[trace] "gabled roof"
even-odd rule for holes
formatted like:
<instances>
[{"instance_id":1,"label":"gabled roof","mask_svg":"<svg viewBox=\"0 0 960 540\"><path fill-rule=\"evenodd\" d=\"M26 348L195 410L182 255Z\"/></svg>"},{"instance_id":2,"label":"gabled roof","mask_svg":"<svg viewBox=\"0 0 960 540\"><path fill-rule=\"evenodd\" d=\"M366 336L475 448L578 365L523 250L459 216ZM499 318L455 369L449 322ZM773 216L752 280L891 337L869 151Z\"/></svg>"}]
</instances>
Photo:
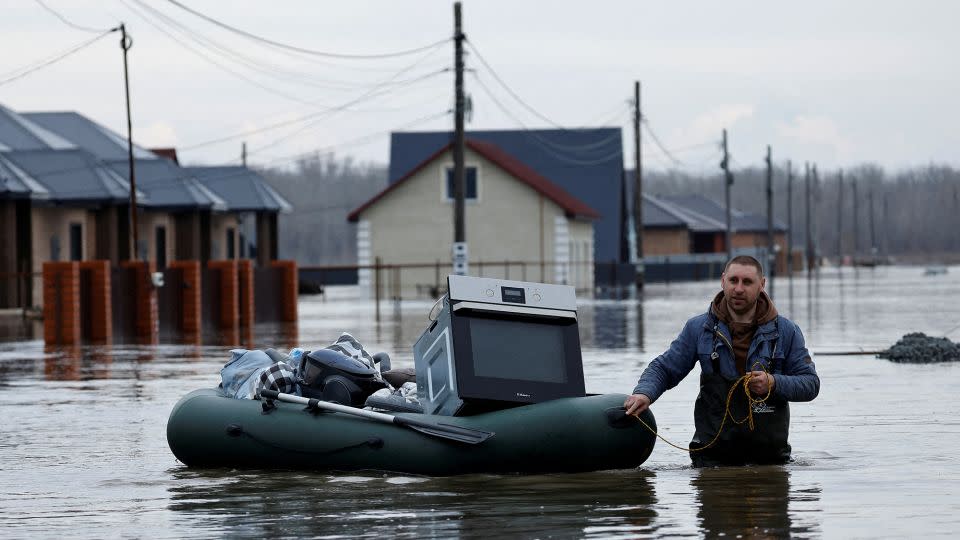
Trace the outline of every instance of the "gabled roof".
<instances>
[{"instance_id":1,"label":"gabled roof","mask_svg":"<svg viewBox=\"0 0 960 540\"><path fill-rule=\"evenodd\" d=\"M703 227L705 231L724 231L726 227L726 210L724 206L712 200L701 195L694 194L692 195L684 195L661 197L667 202L688 212L697 214L716 225ZM736 232L767 232L767 220L766 216L745 212L735 209L731 209L731 228ZM784 223L774 219L773 223L774 231L779 232L785 232L787 228Z\"/></svg>"},{"instance_id":2,"label":"gabled roof","mask_svg":"<svg viewBox=\"0 0 960 540\"><path fill-rule=\"evenodd\" d=\"M512 176L560 206L570 216L591 219L599 218L600 214L543 176L491 143L467 139L464 145L493 163ZM350 221L356 221L361 213L402 184L439 157L451 150L453 143L448 142L391 184L385 189L353 211L346 217Z\"/></svg>"},{"instance_id":3,"label":"gabled roof","mask_svg":"<svg viewBox=\"0 0 960 540\"><path fill-rule=\"evenodd\" d=\"M21 116L55 133L76 145L89 151L98 158L106 161L121 160L126 160L128 153L126 139L118 134L80 114L72 111L40 112L20 113ZM134 159L160 159L150 151L134 145Z\"/></svg>"},{"instance_id":4,"label":"gabled roof","mask_svg":"<svg viewBox=\"0 0 960 540\"><path fill-rule=\"evenodd\" d=\"M145 193L150 201L144 205L157 208L178 209L200 208L214 210L227 210L228 206L225 201L201 183L190 173L167 159L159 158L155 159L135 159L135 171L137 188ZM112 161L107 164L127 182L129 175L129 165L125 158L121 161Z\"/></svg>"},{"instance_id":5,"label":"gabled roof","mask_svg":"<svg viewBox=\"0 0 960 540\"><path fill-rule=\"evenodd\" d=\"M586 129L501 130L467 131L466 137L474 141L491 143L509 155L600 214L594 224L596 260L618 259L620 254L621 224L621 187L623 171L622 137L620 128L590 128ZM396 182L441 147L453 141L452 131L436 132L398 132L391 135L389 178L390 183Z\"/></svg>"},{"instance_id":6,"label":"gabled roof","mask_svg":"<svg viewBox=\"0 0 960 540\"><path fill-rule=\"evenodd\" d=\"M9 198L21 198L44 199L49 198L49 191L14 163L7 158L4 153L0 153L0 197Z\"/></svg>"},{"instance_id":7,"label":"gabled roof","mask_svg":"<svg viewBox=\"0 0 960 540\"><path fill-rule=\"evenodd\" d=\"M197 166L184 169L194 176L205 186L226 201L231 210L240 211L269 211L287 213L293 211L293 206L270 186L268 182L258 173L244 166Z\"/></svg>"},{"instance_id":8,"label":"gabled roof","mask_svg":"<svg viewBox=\"0 0 960 540\"><path fill-rule=\"evenodd\" d=\"M76 145L5 107L0 104L0 151L55 149L75 149Z\"/></svg>"},{"instance_id":9,"label":"gabled roof","mask_svg":"<svg viewBox=\"0 0 960 540\"><path fill-rule=\"evenodd\" d=\"M66 150L38 150L6 152L2 155L15 165L23 172L47 190L50 198L59 202L96 202L119 203L126 202L129 198L129 189L127 181L104 164L95 159L91 154L80 149ZM138 195L145 204L149 204L149 196L144 194L138 188Z\"/></svg>"}]
</instances>

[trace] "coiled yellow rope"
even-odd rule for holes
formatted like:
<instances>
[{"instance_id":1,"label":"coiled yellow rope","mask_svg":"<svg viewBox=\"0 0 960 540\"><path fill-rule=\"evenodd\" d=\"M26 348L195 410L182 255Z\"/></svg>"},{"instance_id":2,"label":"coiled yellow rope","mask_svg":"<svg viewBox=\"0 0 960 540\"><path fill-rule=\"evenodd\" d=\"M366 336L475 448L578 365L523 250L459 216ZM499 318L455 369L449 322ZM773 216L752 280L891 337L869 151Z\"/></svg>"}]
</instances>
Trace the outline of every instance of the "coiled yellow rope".
<instances>
[{"instance_id":1,"label":"coiled yellow rope","mask_svg":"<svg viewBox=\"0 0 960 540\"><path fill-rule=\"evenodd\" d=\"M768 384L766 397L760 398L754 398L749 389L749 383L752 377L752 373L748 372L735 381L731 386L726 400L725 413L720 426L714 438L707 445L697 448L692 448L680 446L668 440L661 435L641 418L638 413L633 414L642 425L667 444L678 449L689 452L694 452L706 450L716 443L722 432L726 421L729 416L731 421L738 425L747 422L750 430L754 430L753 409L756 404L766 402L772 391L772 387ZM747 397L748 405L747 415L743 419L739 420L735 419L731 411L730 407L734 393L741 382L744 391ZM756 362L753 367L757 366ZM766 373L766 369L762 370Z\"/></svg>"}]
</instances>

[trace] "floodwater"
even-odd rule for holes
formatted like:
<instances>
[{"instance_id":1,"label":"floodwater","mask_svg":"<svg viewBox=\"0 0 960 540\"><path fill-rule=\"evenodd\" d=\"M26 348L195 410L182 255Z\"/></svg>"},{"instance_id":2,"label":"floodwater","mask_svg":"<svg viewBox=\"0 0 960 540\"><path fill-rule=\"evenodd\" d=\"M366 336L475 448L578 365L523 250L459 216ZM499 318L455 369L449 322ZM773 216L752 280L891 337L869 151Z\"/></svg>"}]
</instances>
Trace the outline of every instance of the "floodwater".
<instances>
[{"instance_id":1,"label":"floodwater","mask_svg":"<svg viewBox=\"0 0 960 540\"><path fill-rule=\"evenodd\" d=\"M167 417L176 400L191 389L216 386L227 346L88 347L77 351L46 351L39 341L0 343L0 537L218 537L583 537L808 537L863 538L954 537L960 529L960 400L960 364L902 365L871 357L828 354L886 348L909 331L960 338L960 267L932 277L915 267L882 267L874 269L824 270L818 279L776 279L773 293L780 312L799 323L815 356L823 387L817 401L793 404L791 434L795 462L785 466L691 469L687 454L659 442L649 460L638 469L568 475L423 477L378 473L343 474L189 469L174 459L164 439ZM687 318L705 309L719 283L648 284L643 301L583 301L580 310L586 381L589 392L629 393L645 364L666 348ZM411 344L425 325L430 300L382 304L382 322L375 322L373 303L356 299L355 289L330 290L327 297L302 297L299 343L309 348L325 345L343 331L351 331L371 352L390 352L395 367L412 366ZM692 410L697 388L695 373L653 406L663 436L684 445L692 434ZM258 346L291 346L288 328L258 328Z\"/></svg>"}]
</instances>

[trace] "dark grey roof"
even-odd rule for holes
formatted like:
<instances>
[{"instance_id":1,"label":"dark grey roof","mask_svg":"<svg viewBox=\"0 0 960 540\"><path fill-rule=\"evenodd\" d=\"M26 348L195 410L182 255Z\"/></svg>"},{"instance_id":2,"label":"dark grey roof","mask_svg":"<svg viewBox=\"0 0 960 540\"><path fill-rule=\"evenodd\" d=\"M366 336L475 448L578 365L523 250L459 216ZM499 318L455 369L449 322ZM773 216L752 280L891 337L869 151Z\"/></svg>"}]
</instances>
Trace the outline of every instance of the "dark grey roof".
<instances>
[{"instance_id":1,"label":"dark grey roof","mask_svg":"<svg viewBox=\"0 0 960 540\"><path fill-rule=\"evenodd\" d=\"M57 134L76 145L89 151L98 158L106 161L121 160L126 160L128 155L127 142L125 138L78 113L70 111L63 112L41 112L19 113L20 116ZM152 152L134 145L134 157L147 159L156 157Z\"/></svg>"},{"instance_id":2,"label":"dark grey roof","mask_svg":"<svg viewBox=\"0 0 960 540\"><path fill-rule=\"evenodd\" d=\"M620 128L594 128L590 129L490 130L467 131L466 136L470 139L495 145L540 175L546 178L601 215L594 223L595 260L610 260L619 258L621 238L621 186L623 171L622 137ZM452 132L398 132L391 135L389 183L397 181L432 154L452 140Z\"/></svg>"},{"instance_id":3,"label":"dark grey roof","mask_svg":"<svg viewBox=\"0 0 960 540\"><path fill-rule=\"evenodd\" d=\"M231 210L240 211L258 211L291 212L293 208L291 204L272 188L266 180L258 173L244 166L197 166L184 168L218 196L225 200Z\"/></svg>"},{"instance_id":4,"label":"dark grey roof","mask_svg":"<svg viewBox=\"0 0 960 540\"><path fill-rule=\"evenodd\" d=\"M67 140L30 121L19 114L5 107L0 104L0 151L51 149L71 149L77 147Z\"/></svg>"},{"instance_id":5,"label":"dark grey roof","mask_svg":"<svg viewBox=\"0 0 960 540\"><path fill-rule=\"evenodd\" d=\"M695 213L718 225L710 230L725 230L726 216L726 210L724 206L703 196L694 194L695 195L666 196L661 198L677 207ZM731 228L737 232L764 232L768 229L766 216L745 212L735 209L731 209ZM774 219L773 225L776 232L785 232L787 228L783 223L778 220Z\"/></svg>"},{"instance_id":6,"label":"dark grey roof","mask_svg":"<svg viewBox=\"0 0 960 540\"><path fill-rule=\"evenodd\" d=\"M152 159L135 159L135 172L138 191L144 192L149 200L143 205L158 208L178 209L191 208L202 208L214 210L227 210L227 203L202 184L190 173L169 160L161 158ZM109 161L109 166L127 182L129 179L129 164L125 158L121 161Z\"/></svg>"},{"instance_id":7,"label":"dark grey roof","mask_svg":"<svg viewBox=\"0 0 960 540\"><path fill-rule=\"evenodd\" d=\"M0 153L0 197L7 198L23 198L44 199L49 198L49 191L30 176L18 166L9 160L4 153Z\"/></svg>"},{"instance_id":8,"label":"dark grey roof","mask_svg":"<svg viewBox=\"0 0 960 540\"><path fill-rule=\"evenodd\" d=\"M129 200L129 190L127 181L88 153L80 149L66 150L47 150L12 151L1 154L10 162L48 191L51 199L61 202L104 202L119 203ZM147 203L149 198L138 189L138 195Z\"/></svg>"},{"instance_id":9,"label":"dark grey roof","mask_svg":"<svg viewBox=\"0 0 960 540\"><path fill-rule=\"evenodd\" d=\"M643 213L642 217L644 227L657 228L671 228L675 227L688 228L688 221L680 215L669 205L651 196L644 195L643 200Z\"/></svg>"}]
</instances>

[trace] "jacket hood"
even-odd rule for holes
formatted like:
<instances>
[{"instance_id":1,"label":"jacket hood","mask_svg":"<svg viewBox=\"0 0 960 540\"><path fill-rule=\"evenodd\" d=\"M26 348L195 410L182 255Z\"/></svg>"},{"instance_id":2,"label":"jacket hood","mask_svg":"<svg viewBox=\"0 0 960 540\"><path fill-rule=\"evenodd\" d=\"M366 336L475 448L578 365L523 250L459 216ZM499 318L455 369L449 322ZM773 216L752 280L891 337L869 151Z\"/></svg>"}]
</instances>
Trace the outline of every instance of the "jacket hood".
<instances>
[{"instance_id":1,"label":"jacket hood","mask_svg":"<svg viewBox=\"0 0 960 540\"><path fill-rule=\"evenodd\" d=\"M754 323L760 326L765 324L775 319L778 314L777 310L772 300L765 291L761 291L757 301L757 308L755 314ZM714 298L711 303L710 310L713 315L720 321L729 326L731 320L724 292L721 290Z\"/></svg>"}]
</instances>

